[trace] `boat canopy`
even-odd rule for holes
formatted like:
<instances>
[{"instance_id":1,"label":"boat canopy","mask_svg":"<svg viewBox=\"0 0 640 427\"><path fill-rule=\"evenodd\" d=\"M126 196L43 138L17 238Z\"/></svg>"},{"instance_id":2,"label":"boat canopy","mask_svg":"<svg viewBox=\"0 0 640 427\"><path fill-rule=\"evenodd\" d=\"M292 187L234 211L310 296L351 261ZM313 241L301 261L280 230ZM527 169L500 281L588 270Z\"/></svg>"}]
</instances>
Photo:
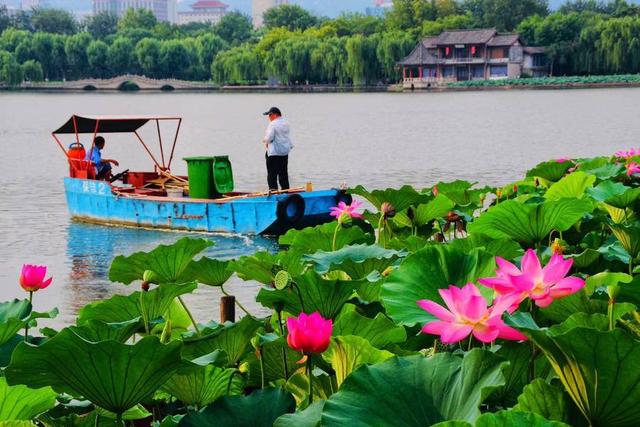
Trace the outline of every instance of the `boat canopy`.
<instances>
[{"instance_id":1,"label":"boat canopy","mask_svg":"<svg viewBox=\"0 0 640 427\"><path fill-rule=\"evenodd\" d=\"M94 137L91 143L92 150L95 138L98 134L113 133L132 133L144 148L156 166L160 170L167 171L170 169L182 120L180 117L170 116L112 116L106 115L102 116L83 116L73 115L59 128L52 132L52 136L67 158L69 158L69 153L57 135L74 134L77 143L80 143L80 134L92 134ZM155 155L147 143L143 139L137 131L142 127L149 122L155 122L159 146L159 156ZM170 152L166 154L161 133L160 121L172 121L176 123L176 128L171 147Z\"/></svg>"},{"instance_id":2,"label":"boat canopy","mask_svg":"<svg viewBox=\"0 0 640 427\"><path fill-rule=\"evenodd\" d=\"M83 116L73 115L70 119L59 128L52 133L55 134L68 134L111 133L133 133L150 121L161 120L180 120L180 117L158 116Z\"/></svg>"}]
</instances>

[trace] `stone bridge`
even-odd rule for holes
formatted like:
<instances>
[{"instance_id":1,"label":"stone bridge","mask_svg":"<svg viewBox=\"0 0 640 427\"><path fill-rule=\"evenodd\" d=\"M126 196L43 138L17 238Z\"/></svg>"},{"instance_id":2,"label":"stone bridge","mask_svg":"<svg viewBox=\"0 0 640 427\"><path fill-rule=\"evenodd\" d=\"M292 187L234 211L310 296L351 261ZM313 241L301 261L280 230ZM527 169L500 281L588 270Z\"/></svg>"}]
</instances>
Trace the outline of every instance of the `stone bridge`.
<instances>
[{"instance_id":1,"label":"stone bridge","mask_svg":"<svg viewBox=\"0 0 640 427\"><path fill-rule=\"evenodd\" d=\"M138 89L143 90L208 90L217 89L217 87L209 82L187 81L175 79L155 79L138 75L127 74L108 79L88 79L68 81L44 82L30 83L32 82L26 82L22 84L22 88L45 89L56 90L60 89L81 90L134 90Z\"/></svg>"}]
</instances>

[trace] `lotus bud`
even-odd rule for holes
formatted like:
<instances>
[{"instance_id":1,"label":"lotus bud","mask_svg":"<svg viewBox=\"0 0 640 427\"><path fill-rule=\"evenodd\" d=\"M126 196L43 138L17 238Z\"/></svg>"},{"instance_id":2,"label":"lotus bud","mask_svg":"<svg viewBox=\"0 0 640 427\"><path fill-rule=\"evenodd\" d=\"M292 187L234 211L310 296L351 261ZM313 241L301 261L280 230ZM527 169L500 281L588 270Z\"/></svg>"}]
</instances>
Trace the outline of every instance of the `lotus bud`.
<instances>
[{"instance_id":1,"label":"lotus bud","mask_svg":"<svg viewBox=\"0 0 640 427\"><path fill-rule=\"evenodd\" d=\"M149 291L150 287L150 286L149 282L145 281L144 280L141 284L141 287L142 291L147 292Z\"/></svg>"},{"instance_id":2,"label":"lotus bud","mask_svg":"<svg viewBox=\"0 0 640 427\"><path fill-rule=\"evenodd\" d=\"M432 193L434 196L438 196L439 192L437 185L434 185L432 189Z\"/></svg>"},{"instance_id":3,"label":"lotus bud","mask_svg":"<svg viewBox=\"0 0 640 427\"><path fill-rule=\"evenodd\" d=\"M392 204L388 202L384 202L381 206L380 211L385 219L388 218L393 218L396 214L396 212L395 208ZM411 206L409 209L411 210Z\"/></svg>"},{"instance_id":4,"label":"lotus bud","mask_svg":"<svg viewBox=\"0 0 640 427\"><path fill-rule=\"evenodd\" d=\"M447 214L446 219L449 222L456 222L460 220L461 219L459 215L456 213L452 211Z\"/></svg>"},{"instance_id":5,"label":"lotus bud","mask_svg":"<svg viewBox=\"0 0 640 427\"><path fill-rule=\"evenodd\" d=\"M502 197L502 191L501 189L497 189L496 191L496 195L498 200Z\"/></svg>"},{"instance_id":6,"label":"lotus bud","mask_svg":"<svg viewBox=\"0 0 640 427\"><path fill-rule=\"evenodd\" d=\"M518 192L518 185L516 184L514 184L512 189L514 194L517 194Z\"/></svg>"}]
</instances>

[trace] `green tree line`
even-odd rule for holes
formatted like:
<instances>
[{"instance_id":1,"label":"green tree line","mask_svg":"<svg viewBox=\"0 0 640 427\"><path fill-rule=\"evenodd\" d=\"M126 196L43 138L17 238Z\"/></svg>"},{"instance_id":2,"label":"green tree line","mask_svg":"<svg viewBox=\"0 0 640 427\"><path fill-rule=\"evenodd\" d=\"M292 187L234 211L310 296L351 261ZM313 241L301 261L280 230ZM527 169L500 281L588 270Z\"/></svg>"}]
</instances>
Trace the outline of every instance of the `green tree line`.
<instances>
[{"instance_id":1,"label":"green tree line","mask_svg":"<svg viewBox=\"0 0 640 427\"><path fill-rule=\"evenodd\" d=\"M518 31L528 44L547 46L554 75L636 73L640 71L640 8L620 0L605 3L594 0L578 0L567 2L557 11L550 14L546 0L394 0L394 7L382 17L347 14L334 19L319 18L296 5L284 5L270 10L264 15L265 27L253 30L250 18L237 12L228 13L218 24L191 24L179 26L157 21L150 11L129 9L121 19L102 12L79 23L67 12L54 9L38 9L9 16L6 9L0 6L0 80L13 84L29 81L93 78L107 78L125 73L134 73L156 78L176 78L190 80L212 80L220 84L254 84L274 78L285 84L318 83L368 85L398 81L400 73L396 63L411 51L420 39L448 29L494 27L501 31Z\"/></svg>"}]
</instances>

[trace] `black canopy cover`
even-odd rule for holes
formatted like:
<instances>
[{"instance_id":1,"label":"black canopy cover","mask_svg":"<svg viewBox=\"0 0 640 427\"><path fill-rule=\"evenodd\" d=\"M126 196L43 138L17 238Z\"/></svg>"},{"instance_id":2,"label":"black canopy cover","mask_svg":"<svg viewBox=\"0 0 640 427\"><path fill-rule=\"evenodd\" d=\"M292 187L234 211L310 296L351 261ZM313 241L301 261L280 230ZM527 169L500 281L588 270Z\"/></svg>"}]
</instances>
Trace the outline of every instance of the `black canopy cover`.
<instances>
[{"instance_id":1,"label":"black canopy cover","mask_svg":"<svg viewBox=\"0 0 640 427\"><path fill-rule=\"evenodd\" d=\"M74 115L65 123L59 128L52 133L57 134L76 134L76 126L74 126L74 117L77 127L77 133L82 134L93 134L96 130L96 125L98 122L97 133L130 133L134 132L151 120L180 120L180 117L154 116L103 116L85 117Z\"/></svg>"}]
</instances>

